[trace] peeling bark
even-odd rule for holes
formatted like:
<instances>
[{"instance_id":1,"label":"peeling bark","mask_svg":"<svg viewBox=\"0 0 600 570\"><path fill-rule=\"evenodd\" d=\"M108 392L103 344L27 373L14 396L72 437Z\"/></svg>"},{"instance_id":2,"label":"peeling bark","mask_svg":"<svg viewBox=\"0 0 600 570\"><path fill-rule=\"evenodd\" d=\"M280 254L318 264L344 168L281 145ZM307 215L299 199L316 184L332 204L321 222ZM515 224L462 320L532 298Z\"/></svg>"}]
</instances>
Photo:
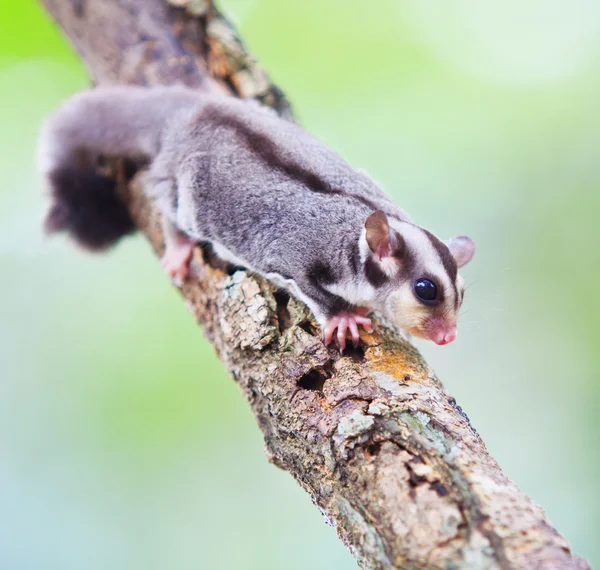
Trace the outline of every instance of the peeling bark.
<instances>
[{"instance_id":1,"label":"peeling bark","mask_svg":"<svg viewBox=\"0 0 600 570\"><path fill-rule=\"evenodd\" d=\"M524 569L589 568L586 562L572 555L567 541L546 521L543 510L506 478L463 412L413 346L379 323L372 334L363 333L360 349L342 356L322 344L318 327L305 305L244 270L232 274L207 251L197 247L192 264L194 276L180 287L191 313L203 327L223 362L245 394L263 432L269 461L290 472L307 492L363 568ZM42 0L72 41L97 83L169 84L183 83L193 87L258 99L291 117L288 101L244 48L232 27L209 0L123 0ZM135 220L158 254L162 252L163 242L158 217L136 180L121 189Z\"/></svg>"}]
</instances>

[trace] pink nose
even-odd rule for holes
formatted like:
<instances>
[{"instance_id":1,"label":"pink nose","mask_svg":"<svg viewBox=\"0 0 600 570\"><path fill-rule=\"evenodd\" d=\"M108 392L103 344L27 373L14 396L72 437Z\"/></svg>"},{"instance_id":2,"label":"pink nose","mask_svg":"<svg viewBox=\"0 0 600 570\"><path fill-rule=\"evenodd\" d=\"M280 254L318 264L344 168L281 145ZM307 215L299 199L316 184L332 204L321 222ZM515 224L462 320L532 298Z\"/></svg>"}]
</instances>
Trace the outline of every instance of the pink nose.
<instances>
[{"instance_id":1,"label":"pink nose","mask_svg":"<svg viewBox=\"0 0 600 570\"><path fill-rule=\"evenodd\" d=\"M452 342L456 339L456 326L451 326L438 329L431 334L431 338L436 344L440 345L444 345L448 344Z\"/></svg>"}]
</instances>

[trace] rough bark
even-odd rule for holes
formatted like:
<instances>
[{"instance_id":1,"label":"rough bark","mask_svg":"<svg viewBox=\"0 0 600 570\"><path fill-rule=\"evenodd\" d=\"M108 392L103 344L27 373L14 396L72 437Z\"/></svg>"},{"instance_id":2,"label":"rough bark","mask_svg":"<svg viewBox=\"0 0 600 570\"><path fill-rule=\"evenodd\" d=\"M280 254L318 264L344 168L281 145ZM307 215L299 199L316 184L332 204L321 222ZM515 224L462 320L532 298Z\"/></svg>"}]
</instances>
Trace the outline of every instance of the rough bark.
<instances>
[{"instance_id":1,"label":"rough bark","mask_svg":"<svg viewBox=\"0 0 600 570\"><path fill-rule=\"evenodd\" d=\"M311 497L363 568L482 568L486 569L589 568L586 562L572 555L567 541L546 521L543 510L506 478L463 412L412 345L379 324L373 334L363 334L361 348L344 356L322 344L319 329L305 306L246 271L229 272L207 251L197 248L193 263L195 276L180 287L189 310L203 327L225 365L244 392L264 434L267 454L272 462L290 472ZM289 104L240 42L231 26L208 0L121 0L42 0L71 39L97 83L173 84L177 83L259 99L284 114L290 114ZM159 254L164 244L156 214L136 181L123 185L123 193L137 224Z\"/></svg>"}]
</instances>

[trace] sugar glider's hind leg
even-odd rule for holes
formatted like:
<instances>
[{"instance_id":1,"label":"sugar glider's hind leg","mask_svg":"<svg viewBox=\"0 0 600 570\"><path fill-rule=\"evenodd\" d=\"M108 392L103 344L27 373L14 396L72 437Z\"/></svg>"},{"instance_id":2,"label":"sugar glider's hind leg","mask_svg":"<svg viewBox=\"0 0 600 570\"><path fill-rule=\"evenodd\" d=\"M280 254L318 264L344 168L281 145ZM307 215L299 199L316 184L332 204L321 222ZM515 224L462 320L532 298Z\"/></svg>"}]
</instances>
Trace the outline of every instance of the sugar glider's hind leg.
<instances>
[{"instance_id":1,"label":"sugar glider's hind leg","mask_svg":"<svg viewBox=\"0 0 600 570\"><path fill-rule=\"evenodd\" d=\"M189 276L189 267L194 245L206 239L202 226L201 211L203 189L207 186L205 178L208 171L209 158L205 153L194 152L182 158L173 146L177 140L176 133L171 138L167 137L167 142L150 167L145 183L148 195L152 198L162 215L165 246L165 251L162 261L164 270L171 278L181 281Z\"/></svg>"},{"instance_id":2,"label":"sugar glider's hind leg","mask_svg":"<svg viewBox=\"0 0 600 570\"><path fill-rule=\"evenodd\" d=\"M165 246L165 250L161 262L165 273L177 282L183 281L189 274L189 267L195 243L189 236L178 229L167 217L163 215L163 231Z\"/></svg>"},{"instance_id":3,"label":"sugar glider's hind leg","mask_svg":"<svg viewBox=\"0 0 600 570\"><path fill-rule=\"evenodd\" d=\"M169 176L165 168L161 170L159 162L161 155L151 167L144 181L146 192L151 198L162 215L162 225L165 248L161 262L166 275L180 284L189 274L189 266L196 241L179 229L173 220L177 218L179 188L173 176Z\"/></svg>"}]
</instances>

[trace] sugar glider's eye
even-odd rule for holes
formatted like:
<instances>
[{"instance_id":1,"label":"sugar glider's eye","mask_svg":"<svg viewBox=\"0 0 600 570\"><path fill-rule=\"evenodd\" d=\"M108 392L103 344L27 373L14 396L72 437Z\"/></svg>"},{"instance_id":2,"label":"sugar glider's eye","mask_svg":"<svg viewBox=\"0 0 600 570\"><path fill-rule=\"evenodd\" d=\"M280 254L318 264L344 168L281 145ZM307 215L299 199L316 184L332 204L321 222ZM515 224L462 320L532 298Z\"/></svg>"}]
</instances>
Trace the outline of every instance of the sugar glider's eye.
<instances>
[{"instance_id":1,"label":"sugar glider's eye","mask_svg":"<svg viewBox=\"0 0 600 570\"><path fill-rule=\"evenodd\" d=\"M417 298L426 303L428 303L436 300L437 296L437 287L434 282L429 279L423 278L419 278L414 283L414 291Z\"/></svg>"}]
</instances>

